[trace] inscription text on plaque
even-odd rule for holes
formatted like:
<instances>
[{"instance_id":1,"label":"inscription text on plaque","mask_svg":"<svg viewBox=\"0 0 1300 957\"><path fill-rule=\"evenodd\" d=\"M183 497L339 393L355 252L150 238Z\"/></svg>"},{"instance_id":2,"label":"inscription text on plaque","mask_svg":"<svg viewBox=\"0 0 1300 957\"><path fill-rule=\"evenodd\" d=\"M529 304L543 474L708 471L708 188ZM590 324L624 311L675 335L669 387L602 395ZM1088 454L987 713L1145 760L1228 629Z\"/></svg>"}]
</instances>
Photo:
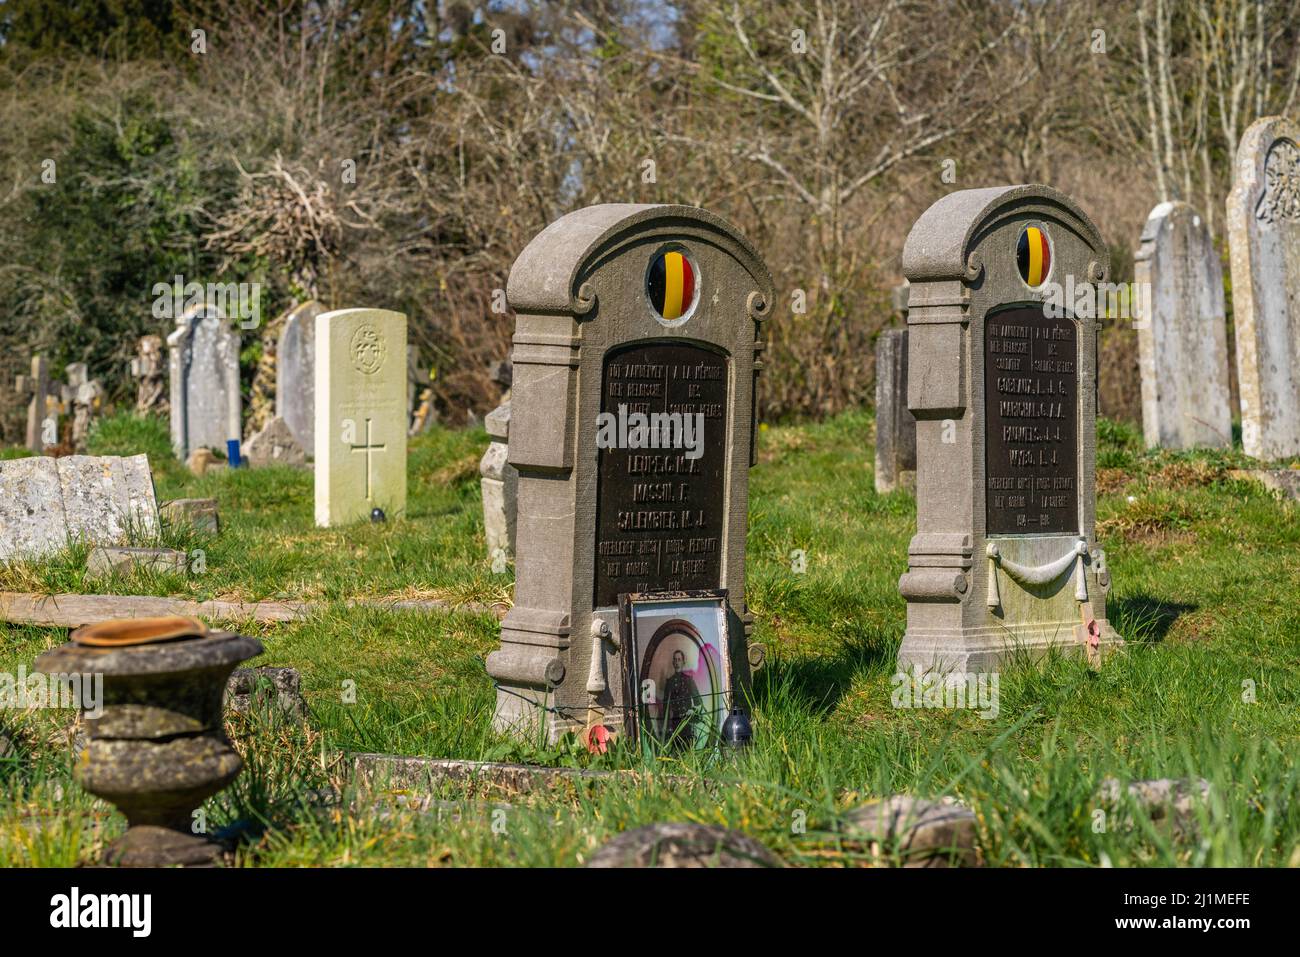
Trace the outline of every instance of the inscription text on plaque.
<instances>
[{"instance_id":1,"label":"inscription text on plaque","mask_svg":"<svg viewBox=\"0 0 1300 957\"><path fill-rule=\"evenodd\" d=\"M728 370L726 357L701 346L679 343L650 343L611 350L604 359L601 411L617 414L622 405L628 414L703 414L702 455L692 459L685 448L607 448L599 450L594 598L596 608L616 605L620 593L720 588L723 546Z\"/></svg>"},{"instance_id":2,"label":"inscription text on plaque","mask_svg":"<svg viewBox=\"0 0 1300 957\"><path fill-rule=\"evenodd\" d=\"M985 327L986 534L1077 534L1079 530L1078 499L1078 342L1076 326L1071 318L1046 318L1041 306L1009 308L987 316Z\"/></svg>"}]
</instances>

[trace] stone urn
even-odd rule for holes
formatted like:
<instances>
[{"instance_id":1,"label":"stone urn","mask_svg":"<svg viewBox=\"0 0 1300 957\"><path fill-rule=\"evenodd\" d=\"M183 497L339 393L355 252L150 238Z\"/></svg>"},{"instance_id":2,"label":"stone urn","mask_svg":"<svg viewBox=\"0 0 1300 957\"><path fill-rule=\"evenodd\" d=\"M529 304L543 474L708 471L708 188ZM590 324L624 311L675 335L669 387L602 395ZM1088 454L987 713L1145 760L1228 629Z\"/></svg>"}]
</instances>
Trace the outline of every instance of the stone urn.
<instances>
[{"instance_id":1,"label":"stone urn","mask_svg":"<svg viewBox=\"0 0 1300 957\"><path fill-rule=\"evenodd\" d=\"M86 745L76 754L74 776L87 791L114 804L127 818L128 830L106 853L106 863L122 866L212 865L220 859L221 847L194 829L193 812L209 797L228 786L244 764L223 733L223 699L228 678L237 664L263 652L258 639L210 630L194 618L167 617L109 621L76 629L70 642L44 653L36 661L36 670L53 675L102 675L102 702L79 701L86 729ZM94 682L82 679L82 688L94 687Z\"/></svg>"}]
</instances>

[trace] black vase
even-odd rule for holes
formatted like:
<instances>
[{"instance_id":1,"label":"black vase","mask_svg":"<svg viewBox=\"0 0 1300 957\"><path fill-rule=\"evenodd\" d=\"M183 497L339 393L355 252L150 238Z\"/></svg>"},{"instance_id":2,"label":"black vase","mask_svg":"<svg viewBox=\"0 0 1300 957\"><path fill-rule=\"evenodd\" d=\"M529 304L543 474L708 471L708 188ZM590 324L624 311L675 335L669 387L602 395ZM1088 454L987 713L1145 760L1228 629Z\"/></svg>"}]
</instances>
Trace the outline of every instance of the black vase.
<instances>
[{"instance_id":1,"label":"black vase","mask_svg":"<svg viewBox=\"0 0 1300 957\"><path fill-rule=\"evenodd\" d=\"M753 733L750 720L744 708L736 705L731 710L722 727L722 740L724 745L731 748L742 748L748 746L751 742Z\"/></svg>"}]
</instances>

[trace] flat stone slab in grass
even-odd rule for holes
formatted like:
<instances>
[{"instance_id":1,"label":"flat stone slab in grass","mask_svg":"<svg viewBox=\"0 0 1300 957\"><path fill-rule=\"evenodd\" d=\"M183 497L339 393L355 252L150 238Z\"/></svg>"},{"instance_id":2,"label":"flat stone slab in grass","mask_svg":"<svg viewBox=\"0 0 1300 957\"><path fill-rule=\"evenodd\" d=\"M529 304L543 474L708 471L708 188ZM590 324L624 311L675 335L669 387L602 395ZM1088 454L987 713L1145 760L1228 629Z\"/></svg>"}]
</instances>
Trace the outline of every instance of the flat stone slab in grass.
<instances>
[{"instance_id":1,"label":"flat stone slab in grass","mask_svg":"<svg viewBox=\"0 0 1300 957\"><path fill-rule=\"evenodd\" d=\"M1300 469L1256 469L1252 470L1234 469L1229 473L1232 478L1239 480L1252 480L1260 483L1270 490L1291 501L1300 503Z\"/></svg>"},{"instance_id":2,"label":"flat stone slab in grass","mask_svg":"<svg viewBox=\"0 0 1300 957\"><path fill-rule=\"evenodd\" d=\"M129 457L76 455L57 458L39 456L0 462L0 560L37 559L64 549L72 540L96 544L123 544L135 536L148 537L156 534L159 527L158 510L147 457L143 454Z\"/></svg>"},{"instance_id":3,"label":"flat stone slab in grass","mask_svg":"<svg viewBox=\"0 0 1300 957\"><path fill-rule=\"evenodd\" d=\"M934 801L903 795L894 795L884 800L873 802L851 811L844 817L841 829L845 836L862 838L872 844L872 854L880 858L896 849L904 867L979 866L974 813L950 798Z\"/></svg>"},{"instance_id":4,"label":"flat stone slab in grass","mask_svg":"<svg viewBox=\"0 0 1300 957\"><path fill-rule=\"evenodd\" d=\"M307 712L306 702L301 693L301 675L296 669L284 667L236 668L227 683L225 705L228 712L247 715L261 706L268 706L296 721L304 720Z\"/></svg>"},{"instance_id":5,"label":"flat stone slab in grass","mask_svg":"<svg viewBox=\"0 0 1300 957\"><path fill-rule=\"evenodd\" d=\"M759 842L741 832L718 826L689 823L658 823L623 832L600 848L587 864L589 868L778 868L785 866L780 858Z\"/></svg>"},{"instance_id":6,"label":"flat stone slab in grass","mask_svg":"<svg viewBox=\"0 0 1300 957\"><path fill-rule=\"evenodd\" d=\"M127 574L136 570L148 570L157 573L185 573L187 566L187 554L182 551L164 548L97 546L90 553L86 566L88 574L95 577L120 573Z\"/></svg>"},{"instance_id":7,"label":"flat stone slab in grass","mask_svg":"<svg viewBox=\"0 0 1300 957\"><path fill-rule=\"evenodd\" d=\"M565 788L572 790L599 783L653 781L675 788L710 787L713 782L678 775L653 777L631 771L614 771L532 766L518 764L429 758L367 753L350 754L352 779L360 792L414 792L442 790L452 787L474 793L493 792L512 796L525 795Z\"/></svg>"},{"instance_id":8,"label":"flat stone slab in grass","mask_svg":"<svg viewBox=\"0 0 1300 957\"><path fill-rule=\"evenodd\" d=\"M161 516L170 525L189 525L197 530L217 534L220 527L217 499L211 498L188 498L174 500L164 503L161 509Z\"/></svg>"}]
</instances>

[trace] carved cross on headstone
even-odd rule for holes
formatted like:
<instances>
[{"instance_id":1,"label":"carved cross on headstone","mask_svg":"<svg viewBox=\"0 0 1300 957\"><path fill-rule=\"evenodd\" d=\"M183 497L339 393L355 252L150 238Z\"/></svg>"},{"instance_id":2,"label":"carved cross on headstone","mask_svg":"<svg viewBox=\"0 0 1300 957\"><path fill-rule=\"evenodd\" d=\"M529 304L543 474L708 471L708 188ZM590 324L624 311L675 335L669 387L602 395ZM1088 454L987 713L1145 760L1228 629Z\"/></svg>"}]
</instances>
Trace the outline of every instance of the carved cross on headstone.
<instances>
[{"instance_id":1,"label":"carved cross on headstone","mask_svg":"<svg viewBox=\"0 0 1300 957\"><path fill-rule=\"evenodd\" d=\"M53 421L53 428L47 428L50 400L56 396L55 385L50 379L47 360L41 355L32 356L30 375L17 376L16 389L22 395L29 396L25 447L40 455L46 445L57 444L57 413Z\"/></svg>"},{"instance_id":2,"label":"carved cross on headstone","mask_svg":"<svg viewBox=\"0 0 1300 957\"><path fill-rule=\"evenodd\" d=\"M372 437L372 419L368 417L365 421L365 445L352 445L350 450L354 453L364 453L366 457L366 490L365 497L367 501L373 501L373 453L379 451L386 451L386 444L374 444Z\"/></svg>"}]
</instances>

